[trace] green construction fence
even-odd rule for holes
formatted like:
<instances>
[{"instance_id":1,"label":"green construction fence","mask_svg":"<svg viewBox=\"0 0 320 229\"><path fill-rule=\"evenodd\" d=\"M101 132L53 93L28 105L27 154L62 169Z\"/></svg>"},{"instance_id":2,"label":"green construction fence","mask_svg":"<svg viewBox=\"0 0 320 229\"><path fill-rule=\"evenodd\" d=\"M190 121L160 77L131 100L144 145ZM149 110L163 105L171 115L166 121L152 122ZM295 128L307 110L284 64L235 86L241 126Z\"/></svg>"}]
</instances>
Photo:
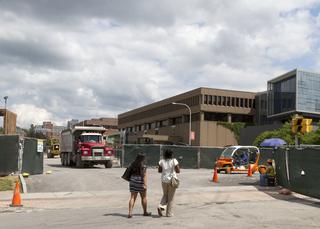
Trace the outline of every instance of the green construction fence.
<instances>
[{"instance_id":1,"label":"green construction fence","mask_svg":"<svg viewBox=\"0 0 320 229\"><path fill-rule=\"evenodd\" d=\"M19 135L0 135L0 174L1 176L5 176L18 171L18 167L19 147Z\"/></svg>"}]
</instances>

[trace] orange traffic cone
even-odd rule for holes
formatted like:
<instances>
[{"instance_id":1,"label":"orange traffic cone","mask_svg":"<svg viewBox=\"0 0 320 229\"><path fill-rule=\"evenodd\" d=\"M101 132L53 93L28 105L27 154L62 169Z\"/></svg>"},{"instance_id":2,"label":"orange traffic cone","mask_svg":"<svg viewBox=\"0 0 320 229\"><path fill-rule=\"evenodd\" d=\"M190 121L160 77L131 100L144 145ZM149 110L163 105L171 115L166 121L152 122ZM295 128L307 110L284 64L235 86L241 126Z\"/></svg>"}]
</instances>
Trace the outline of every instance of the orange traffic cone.
<instances>
[{"instance_id":1,"label":"orange traffic cone","mask_svg":"<svg viewBox=\"0 0 320 229\"><path fill-rule=\"evenodd\" d=\"M217 169L215 169L214 175L212 181L214 182L218 182L217 173Z\"/></svg>"},{"instance_id":2,"label":"orange traffic cone","mask_svg":"<svg viewBox=\"0 0 320 229\"><path fill-rule=\"evenodd\" d=\"M251 165L249 165L248 174L247 176L252 177L252 174Z\"/></svg>"},{"instance_id":3,"label":"orange traffic cone","mask_svg":"<svg viewBox=\"0 0 320 229\"><path fill-rule=\"evenodd\" d=\"M13 207L22 207L20 195L19 184L20 183L16 182L16 185L13 198L12 203L10 206Z\"/></svg>"}]
</instances>

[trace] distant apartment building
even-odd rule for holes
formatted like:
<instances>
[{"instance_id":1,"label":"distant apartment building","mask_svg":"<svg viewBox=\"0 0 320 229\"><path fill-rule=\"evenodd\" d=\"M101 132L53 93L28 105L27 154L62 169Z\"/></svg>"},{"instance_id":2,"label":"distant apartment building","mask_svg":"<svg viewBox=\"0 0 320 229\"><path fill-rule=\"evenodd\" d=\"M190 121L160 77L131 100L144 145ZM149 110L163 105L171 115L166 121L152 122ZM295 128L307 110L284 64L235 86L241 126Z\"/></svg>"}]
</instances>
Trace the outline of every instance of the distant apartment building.
<instances>
[{"instance_id":1,"label":"distant apartment building","mask_svg":"<svg viewBox=\"0 0 320 229\"><path fill-rule=\"evenodd\" d=\"M41 133L45 135L48 139L53 138L60 138L62 129L63 130L67 128L64 126L57 126L52 123L52 122L49 121L45 121L44 120L43 125L36 125L35 128L35 133Z\"/></svg>"},{"instance_id":2,"label":"distant apartment building","mask_svg":"<svg viewBox=\"0 0 320 229\"><path fill-rule=\"evenodd\" d=\"M79 123L79 120L77 119L72 119L72 120L67 122L67 129L70 129L71 128L78 123Z\"/></svg>"}]
</instances>

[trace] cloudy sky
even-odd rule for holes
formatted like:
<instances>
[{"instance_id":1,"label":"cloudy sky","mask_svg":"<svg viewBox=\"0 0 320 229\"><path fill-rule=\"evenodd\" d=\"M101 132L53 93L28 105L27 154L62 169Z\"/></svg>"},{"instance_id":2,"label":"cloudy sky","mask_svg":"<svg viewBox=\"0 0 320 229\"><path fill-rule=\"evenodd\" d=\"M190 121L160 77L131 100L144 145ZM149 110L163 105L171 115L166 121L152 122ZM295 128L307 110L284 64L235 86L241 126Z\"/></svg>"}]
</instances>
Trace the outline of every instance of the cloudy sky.
<instances>
[{"instance_id":1,"label":"cloudy sky","mask_svg":"<svg viewBox=\"0 0 320 229\"><path fill-rule=\"evenodd\" d=\"M191 90L202 87L258 92L266 90L267 81L296 68L320 72L320 4L318 0L289 0L285 1L271 0L258 1L248 0L173 0L86 0L27 0L0 0L0 97L0 109L5 107L3 96L8 96L7 108L18 115L17 125L24 128L29 128L31 124L39 125L44 121L53 121L58 125L66 125L67 120L76 119L80 120L104 117L117 118L118 114ZM2 127L3 118L0 123Z\"/></svg>"}]
</instances>

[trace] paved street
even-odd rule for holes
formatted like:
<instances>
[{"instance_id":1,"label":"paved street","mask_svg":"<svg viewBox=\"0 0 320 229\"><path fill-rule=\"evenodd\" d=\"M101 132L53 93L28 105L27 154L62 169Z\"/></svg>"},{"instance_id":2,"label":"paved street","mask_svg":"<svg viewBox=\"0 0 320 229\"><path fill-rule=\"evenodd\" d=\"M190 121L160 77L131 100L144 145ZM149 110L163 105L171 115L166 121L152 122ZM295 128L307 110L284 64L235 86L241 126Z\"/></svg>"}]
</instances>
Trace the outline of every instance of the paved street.
<instances>
[{"instance_id":1,"label":"paved street","mask_svg":"<svg viewBox=\"0 0 320 229\"><path fill-rule=\"evenodd\" d=\"M65 171L79 173L102 174L106 183L103 192L97 184L92 184L93 188L86 190L72 190L67 185L64 191L55 190L50 191L43 188L41 193L34 190L21 195L23 207L9 207L13 196L13 192L0 192L0 228L17 228L23 226L23 228L125 228L161 228L166 225L175 228L206 228L225 227L244 228L253 227L278 228L320 228L318 217L320 210L319 200L297 194L287 195L278 194L280 187L262 187L258 185L259 174L255 173L251 178L244 173L226 174L222 173L218 174L218 182L212 182L213 170L182 169L179 177L182 183L176 194L174 210L175 217L170 218L157 216L156 208L161 198L160 176L155 168L148 168L148 210L153 212L152 217L143 217L139 196L134 208L132 220L127 218L128 210L129 192L128 183L120 178L125 168L117 168L109 169L99 168L83 170L72 170L68 168L58 167L57 159L50 160L46 159L45 169L55 169L50 175L40 174L29 177L27 183L32 183L31 187L35 188L40 184L47 185L45 180L56 179L54 174L62 178ZM107 182L117 180L117 184ZM102 182L95 178L94 182ZM89 187L85 183L83 187Z\"/></svg>"}]
</instances>

